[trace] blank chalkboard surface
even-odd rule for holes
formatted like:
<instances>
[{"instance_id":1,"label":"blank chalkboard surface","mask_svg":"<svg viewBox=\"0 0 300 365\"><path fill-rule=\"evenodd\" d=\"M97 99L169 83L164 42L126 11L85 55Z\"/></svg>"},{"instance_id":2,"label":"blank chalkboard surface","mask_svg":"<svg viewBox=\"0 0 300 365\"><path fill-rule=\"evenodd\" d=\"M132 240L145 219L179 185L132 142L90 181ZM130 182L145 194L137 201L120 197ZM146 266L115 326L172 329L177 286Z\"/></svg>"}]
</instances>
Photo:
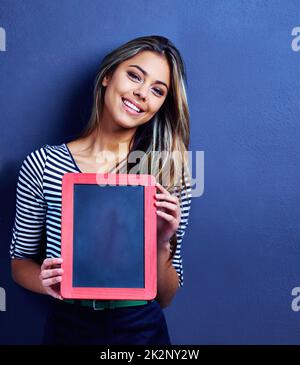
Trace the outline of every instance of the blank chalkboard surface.
<instances>
[{"instance_id":1,"label":"blank chalkboard surface","mask_svg":"<svg viewBox=\"0 0 300 365\"><path fill-rule=\"evenodd\" d=\"M154 205L154 196L156 192L154 176L144 175L73 173L68 173L63 176L62 201L62 240L61 244L64 274L61 286L61 293L64 298L105 299L153 299L156 295L157 266L156 257L156 209Z\"/></svg>"},{"instance_id":2,"label":"blank chalkboard surface","mask_svg":"<svg viewBox=\"0 0 300 365\"><path fill-rule=\"evenodd\" d=\"M144 288L144 186L113 186L99 187L98 185L74 184L74 216L73 267L74 271L73 280L73 287L113 287ZM97 258L92 266L90 257Z\"/></svg>"}]
</instances>

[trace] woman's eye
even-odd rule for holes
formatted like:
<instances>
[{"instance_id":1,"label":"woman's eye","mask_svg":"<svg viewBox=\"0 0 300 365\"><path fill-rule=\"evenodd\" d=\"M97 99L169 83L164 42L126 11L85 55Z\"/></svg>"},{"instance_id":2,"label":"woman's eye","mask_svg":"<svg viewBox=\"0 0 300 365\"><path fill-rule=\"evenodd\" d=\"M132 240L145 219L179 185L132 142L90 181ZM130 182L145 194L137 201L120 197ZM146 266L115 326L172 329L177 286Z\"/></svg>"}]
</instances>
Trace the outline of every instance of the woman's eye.
<instances>
[{"instance_id":1,"label":"woman's eye","mask_svg":"<svg viewBox=\"0 0 300 365\"><path fill-rule=\"evenodd\" d=\"M132 78L139 80L141 79L134 73L130 72L129 73L128 71L128 75Z\"/></svg>"},{"instance_id":2,"label":"woman's eye","mask_svg":"<svg viewBox=\"0 0 300 365\"><path fill-rule=\"evenodd\" d=\"M155 88L155 90L154 88L155 92L162 96L163 94L163 92L159 89Z\"/></svg>"},{"instance_id":3,"label":"woman's eye","mask_svg":"<svg viewBox=\"0 0 300 365\"><path fill-rule=\"evenodd\" d=\"M132 72L127 72L128 76L133 79L136 80L140 81L140 77L134 73ZM152 89L156 92L154 93L161 95L159 96L163 96L163 92L159 89L157 88Z\"/></svg>"}]
</instances>

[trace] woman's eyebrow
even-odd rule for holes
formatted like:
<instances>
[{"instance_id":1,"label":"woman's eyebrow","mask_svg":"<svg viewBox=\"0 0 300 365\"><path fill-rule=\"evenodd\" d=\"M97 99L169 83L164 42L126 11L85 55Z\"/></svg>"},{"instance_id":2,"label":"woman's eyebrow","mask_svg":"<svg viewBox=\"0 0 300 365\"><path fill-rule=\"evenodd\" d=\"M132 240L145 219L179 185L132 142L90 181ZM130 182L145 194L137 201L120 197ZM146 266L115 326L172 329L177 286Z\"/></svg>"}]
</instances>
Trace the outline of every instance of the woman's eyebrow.
<instances>
[{"instance_id":1,"label":"woman's eyebrow","mask_svg":"<svg viewBox=\"0 0 300 365\"><path fill-rule=\"evenodd\" d=\"M139 69L145 76L148 76L148 73L143 69L139 66L137 65L129 65L129 67L132 66L130 67L135 67ZM161 81L157 80L156 79L155 83L162 84L166 86L167 90L169 90L167 84Z\"/></svg>"}]
</instances>

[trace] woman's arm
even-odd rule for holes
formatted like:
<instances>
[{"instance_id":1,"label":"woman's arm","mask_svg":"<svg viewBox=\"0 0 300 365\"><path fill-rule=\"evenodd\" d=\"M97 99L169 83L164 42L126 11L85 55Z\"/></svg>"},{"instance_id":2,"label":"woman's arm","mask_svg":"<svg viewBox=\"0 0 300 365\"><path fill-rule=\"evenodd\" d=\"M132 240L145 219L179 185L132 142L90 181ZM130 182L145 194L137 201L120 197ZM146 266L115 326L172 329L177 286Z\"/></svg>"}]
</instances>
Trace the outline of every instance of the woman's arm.
<instances>
[{"instance_id":1,"label":"woman's arm","mask_svg":"<svg viewBox=\"0 0 300 365\"><path fill-rule=\"evenodd\" d=\"M156 182L156 187L160 190L160 194L155 194L157 213L158 217L157 224L157 295L156 299L162 308L167 307L171 302L179 286L179 280L178 275L173 265L171 260L169 260L170 254L170 240L175 233L179 225L181 215L179 201L177 197L171 195L163 186Z\"/></svg>"},{"instance_id":2,"label":"woman's arm","mask_svg":"<svg viewBox=\"0 0 300 365\"><path fill-rule=\"evenodd\" d=\"M40 273L41 269L40 265L35 262L34 260L30 259L15 259L17 258L11 260L11 272L13 280L18 284L23 287L34 292L43 294L47 294L45 288L39 278Z\"/></svg>"},{"instance_id":3,"label":"woman's arm","mask_svg":"<svg viewBox=\"0 0 300 365\"><path fill-rule=\"evenodd\" d=\"M159 304L163 308L167 307L171 302L179 286L179 282L178 275L172 264L173 263L168 259L170 254L170 243L168 242L163 245L159 245L157 259L158 259L157 264L157 295L156 299Z\"/></svg>"},{"instance_id":4,"label":"woman's arm","mask_svg":"<svg viewBox=\"0 0 300 365\"><path fill-rule=\"evenodd\" d=\"M34 292L47 295L50 295L58 299L63 299L60 294L60 283L62 280L63 271L60 266L62 262L62 258L46 258L41 266L31 259L11 259L11 271L13 280L18 284L23 287Z\"/></svg>"}]
</instances>

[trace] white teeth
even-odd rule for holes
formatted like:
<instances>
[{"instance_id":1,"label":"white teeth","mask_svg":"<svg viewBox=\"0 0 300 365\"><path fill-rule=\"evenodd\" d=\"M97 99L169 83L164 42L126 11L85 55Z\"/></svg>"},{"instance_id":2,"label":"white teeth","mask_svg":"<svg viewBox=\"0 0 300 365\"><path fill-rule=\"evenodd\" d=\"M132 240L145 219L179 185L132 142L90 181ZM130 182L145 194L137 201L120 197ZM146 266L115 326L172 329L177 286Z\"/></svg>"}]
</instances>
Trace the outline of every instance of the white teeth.
<instances>
[{"instance_id":1,"label":"white teeth","mask_svg":"<svg viewBox=\"0 0 300 365\"><path fill-rule=\"evenodd\" d=\"M133 104L128 101L128 100L125 99L123 100L124 104L125 104L130 107L130 108L136 110L134 111L140 112L140 109L138 108Z\"/></svg>"}]
</instances>

